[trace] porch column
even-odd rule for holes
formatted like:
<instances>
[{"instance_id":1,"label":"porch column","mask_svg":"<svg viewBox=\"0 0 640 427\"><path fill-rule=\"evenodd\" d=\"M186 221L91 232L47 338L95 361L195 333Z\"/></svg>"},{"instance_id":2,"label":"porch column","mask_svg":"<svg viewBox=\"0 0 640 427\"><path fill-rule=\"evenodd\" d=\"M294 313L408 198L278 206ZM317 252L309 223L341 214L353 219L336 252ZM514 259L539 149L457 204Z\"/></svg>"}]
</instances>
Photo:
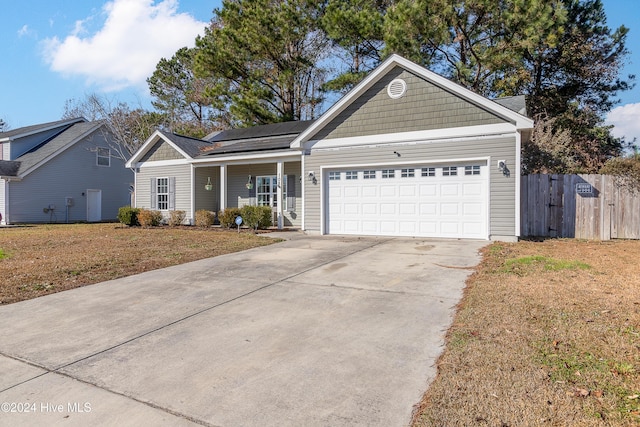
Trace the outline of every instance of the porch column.
<instances>
[{"instance_id":1,"label":"porch column","mask_svg":"<svg viewBox=\"0 0 640 427\"><path fill-rule=\"evenodd\" d=\"M220 211L226 209L226 205L227 181L227 166L228 165L224 164L220 166Z\"/></svg>"},{"instance_id":2,"label":"porch column","mask_svg":"<svg viewBox=\"0 0 640 427\"><path fill-rule=\"evenodd\" d=\"M283 229L283 210L282 208L284 203L283 192L284 167L284 161L278 161L277 164L277 225L278 229Z\"/></svg>"}]
</instances>

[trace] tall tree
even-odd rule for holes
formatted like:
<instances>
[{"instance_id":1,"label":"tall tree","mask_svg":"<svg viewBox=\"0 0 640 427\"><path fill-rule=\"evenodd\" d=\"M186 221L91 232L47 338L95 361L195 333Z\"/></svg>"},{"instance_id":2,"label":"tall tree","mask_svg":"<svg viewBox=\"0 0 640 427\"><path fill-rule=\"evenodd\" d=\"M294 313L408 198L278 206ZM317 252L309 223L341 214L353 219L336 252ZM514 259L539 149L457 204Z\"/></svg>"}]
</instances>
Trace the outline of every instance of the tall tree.
<instances>
[{"instance_id":1,"label":"tall tree","mask_svg":"<svg viewBox=\"0 0 640 427\"><path fill-rule=\"evenodd\" d=\"M400 0L395 8L391 10L385 23L386 51L399 53L449 78L466 87L486 96L494 96L513 92L513 80L520 81L522 70L522 58L527 48L541 44L555 46L562 29L556 24L565 20L563 9L556 7L556 1L537 0Z\"/></svg>"},{"instance_id":2,"label":"tall tree","mask_svg":"<svg viewBox=\"0 0 640 427\"><path fill-rule=\"evenodd\" d=\"M223 0L222 8L214 11L214 17L204 36L197 39L196 76L203 78L223 79L227 82L208 89L207 96L218 99L223 99L231 115L232 125L239 126L315 118L322 100L319 89L324 81L325 72L319 65L326 55L326 39L317 24L321 0Z\"/></svg>"},{"instance_id":3,"label":"tall tree","mask_svg":"<svg viewBox=\"0 0 640 427\"><path fill-rule=\"evenodd\" d=\"M104 132L108 139L114 156L125 161L143 144L156 128L165 127L165 117L159 113L147 111L141 108L131 109L128 104L121 102L114 104L106 98L91 94L82 99L70 99L65 102L63 119L82 117L91 121L97 120L104 121L107 126Z\"/></svg>"},{"instance_id":4,"label":"tall tree","mask_svg":"<svg viewBox=\"0 0 640 427\"><path fill-rule=\"evenodd\" d=\"M202 137L214 130L228 127L228 119L224 105L218 99L207 96L207 92L219 82L208 78L199 78L194 75L194 60L196 51L185 47L180 49L169 59L161 59L151 77L147 81L151 94L154 98L152 104L156 109L167 117L168 127L177 133L195 137Z\"/></svg>"},{"instance_id":5,"label":"tall tree","mask_svg":"<svg viewBox=\"0 0 640 427\"><path fill-rule=\"evenodd\" d=\"M633 87L634 75L621 78L620 73L628 54L626 43L628 29L622 26L612 31L606 24L606 16L601 0L562 0L567 16L559 42L552 46L541 44L527 50L524 59L529 78L522 80L521 90L528 94L528 110L535 117L546 116L555 118L551 136L567 130L571 133L571 143L567 152L577 163L577 167L570 169L554 168L552 172L570 172L597 173L609 158L620 155L625 145L624 140L615 138L611 135L611 126L604 126L604 115L618 102L617 93ZM535 149L540 142L535 136L527 148ZM535 173L536 168L529 168Z\"/></svg>"},{"instance_id":6,"label":"tall tree","mask_svg":"<svg viewBox=\"0 0 640 427\"><path fill-rule=\"evenodd\" d=\"M396 2L392 0L329 0L320 21L323 29L329 38L338 56L346 64L346 68L339 70L337 75L324 85L324 90L346 92L365 77L367 73L378 65L382 59L384 46L384 22L387 11Z\"/></svg>"}]
</instances>

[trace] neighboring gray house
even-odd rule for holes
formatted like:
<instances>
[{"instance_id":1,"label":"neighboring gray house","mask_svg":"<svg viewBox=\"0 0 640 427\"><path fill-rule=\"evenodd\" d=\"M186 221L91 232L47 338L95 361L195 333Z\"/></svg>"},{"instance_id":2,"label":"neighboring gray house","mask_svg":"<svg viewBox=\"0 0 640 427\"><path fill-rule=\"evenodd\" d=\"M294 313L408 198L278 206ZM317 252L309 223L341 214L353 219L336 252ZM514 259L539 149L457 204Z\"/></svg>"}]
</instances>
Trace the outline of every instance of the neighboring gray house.
<instances>
[{"instance_id":1,"label":"neighboring gray house","mask_svg":"<svg viewBox=\"0 0 640 427\"><path fill-rule=\"evenodd\" d=\"M514 97L493 102L397 55L392 55L314 122L292 122L219 132L201 140L156 131L126 164L136 170L136 206L166 211L184 209L192 222L197 209L219 210L246 204L268 205L274 208L277 226L295 226L310 233L515 240L520 234L520 145L529 138L534 121L524 116L524 97Z\"/></svg>"},{"instance_id":2,"label":"neighboring gray house","mask_svg":"<svg viewBox=\"0 0 640 427\"><path fill-rule=\"evenodd\" d=\"M88 122L82 118L78 118L25 127L0 133L0 211L2 224L87 221L92 222L116 219L119 207L131 204L130 192L134 180L133 171L124 167L124 161L113 156L103 130L105 125L101 122Z\"/></svg>"}]
</instances>

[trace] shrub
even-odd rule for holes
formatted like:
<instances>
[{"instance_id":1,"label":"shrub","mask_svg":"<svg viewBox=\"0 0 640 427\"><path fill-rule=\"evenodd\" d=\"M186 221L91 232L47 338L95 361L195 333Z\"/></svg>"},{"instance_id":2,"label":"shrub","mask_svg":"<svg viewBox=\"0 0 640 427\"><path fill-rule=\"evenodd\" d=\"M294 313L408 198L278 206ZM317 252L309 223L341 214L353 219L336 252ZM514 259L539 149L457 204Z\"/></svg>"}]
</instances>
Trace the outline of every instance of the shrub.
<instances>
[{"instance_id":1,"label":"shrub","mask_svg":"<svg viewBox=\"0 0 640 427\"><path fill-rule=\"evenodd\" d=\"M177 226L182 225L186 217L186 212L182 210L174 210L169 212L169 217L168 224L171 226Z\"/></svg>"},{"instance_id":2,"label":"shrub","mask_svg":"<svg viewBox=\"0 0 640 427\"><path fill-rule=\"evenodd\" d=\"M142 209L137 213L137 218L139 223L142 227L146 227L157 226L161 224L163 218L161 212L154 210L150 210Z\"/></svg>"},{"instance_id":3,"label":"shrub","mask_svg":"<svg viewBox=\"0 0 640 427\"><path fill-rule=\"evenodd\" d=\"M215 213L207 210L202 209L195 212L195 225L199 227L209 227L213 225L215 220Z\"/></svg>"},{"instance_id":4,"label":"shrub","mask_svg":"<svg viewBox=\"0 0 640 427\"><path fill-rule=\"evenodd\" d=\"M139 225L137 218L138 213L140 212L140 208L133 208L129 206L119 207L117 220L124 225L131 226Z\"/></svg>"},{"instance_id":5,"label":"shrub","mask_svg":"<svg viewBox=\"0 0 640 427\"><path fill-rule=\"evenodd\" d=\"M244 223L249 227L255 229L261 228L261 229L269 227L272 223L272 209L268 206L243 206L240 211Z\"/></svg>"},{"instance_id":6,"label":"shrub","mask_svg":"<svg viewBox=\"0 0 640 427\"><path fill-rule=\"evenodd\" d=\"M224 210L219 212L219 220L221 225L226 228L236 227L235 220L237 216L241 215L241 210L238 208L227 208Z\"/></svg>"}]
</instances>

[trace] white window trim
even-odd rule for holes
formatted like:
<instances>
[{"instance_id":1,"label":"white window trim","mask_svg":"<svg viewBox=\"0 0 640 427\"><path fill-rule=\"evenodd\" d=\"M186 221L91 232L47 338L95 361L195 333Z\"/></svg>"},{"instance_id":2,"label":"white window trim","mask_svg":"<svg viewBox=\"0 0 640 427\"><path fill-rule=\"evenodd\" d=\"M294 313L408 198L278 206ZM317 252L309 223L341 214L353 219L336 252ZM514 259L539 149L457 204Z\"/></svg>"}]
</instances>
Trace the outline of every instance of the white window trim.
<instances>
[{"instance_id":1,"label":"white window trim","mask_svg":"<svg viewBox=\"0 0 640 427\"><path fill-rule=\"evenodd\" d=\"M170 185L169 181L170 181L169 177L157 177L156 180L156 195L155 193L156 200L156 204L157 210L164 211L168 211L170 205L169 201L170 193ZM159 192L161 179L166 181L166 193ZM163 203L167 206L164 209L159 206L161 206L160 195L165 195L166 199Z\"/></svg>"},{"instance_id":2,"label":"white window trim","mask_svg":"<svg viewBox=\"0 0 640 427\"><path fill-rule=\"evenodd\" d=\"M256 177L255 197L257 206L269 206L273 209L277 209L278 199L277 201L278 190L277 186L280 185L282 186L283 201L282 202L282 210L285 211L287 210L287 180L286 178L279 182L276 175L262 175ZM262 179L268 179L270 190L268 193L259 191L260 187L257 182ZM269 195L269 204L260 204L260 195ZM275 182L275 185L272 184Z\"/></svg>"},{"instance_id":3,"label":"white window trim","mask_svg":"<svg viewBox=\"0 0 640 427\"><path fill-rule=\"evenodd\" d=\"M111 157L110 148L101 147L97 147L96 152L96 165L100 167L110 167L110 163ZM104 159L106 158L108 162L108 164L100 164L100 159ZM106 150L107 154L105 155L101 155L100 152L102 150Z\"/></svg>"}]
</instances>

